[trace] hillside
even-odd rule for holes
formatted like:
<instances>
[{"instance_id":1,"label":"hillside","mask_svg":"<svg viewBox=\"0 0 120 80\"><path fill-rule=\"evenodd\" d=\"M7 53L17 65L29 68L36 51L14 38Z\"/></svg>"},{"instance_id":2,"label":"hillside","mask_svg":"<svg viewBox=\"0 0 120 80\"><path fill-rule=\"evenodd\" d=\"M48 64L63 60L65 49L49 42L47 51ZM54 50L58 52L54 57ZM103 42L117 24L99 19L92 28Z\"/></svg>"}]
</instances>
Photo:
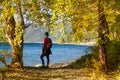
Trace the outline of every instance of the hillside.
<instances>
[{"instance_id":1,"label":"hillside","mask_svg":"<svg viewBox=\"0 0 120 80\"><path fill-rule=\"evenodd\" d=\"M31 26L27 28L26 28L24 36L24 41L27 42L38 43L43 42L44 37L44 33L48 30L46 28L42 26L43 27L35 27ZM54 42L56 41L54 37L52 37L54 36L50 34L50 39L51 37Z\"/></svg>"}]
</instances>

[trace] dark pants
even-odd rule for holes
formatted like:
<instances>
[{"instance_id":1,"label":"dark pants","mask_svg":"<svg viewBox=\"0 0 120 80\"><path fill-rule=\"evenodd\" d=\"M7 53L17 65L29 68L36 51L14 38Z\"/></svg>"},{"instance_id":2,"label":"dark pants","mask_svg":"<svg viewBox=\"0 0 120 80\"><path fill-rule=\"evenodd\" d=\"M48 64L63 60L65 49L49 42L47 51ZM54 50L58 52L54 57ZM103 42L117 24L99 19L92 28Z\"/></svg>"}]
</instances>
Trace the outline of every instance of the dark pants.
<instances>
[{"instance_id":1,"label":"dark pants","mask_svg":"<svg viewBox=\"0 0 120 80\"><path fill-rule=\"evenodd\" d=\"M41 54L40 58L41 58L42 63L43 67L45 65L43 57L44 58L46 56L47 60L47 66L49 66L50 58L49 59L49 54L45 55L44 54Z\"/></svg>"}]
</instances>

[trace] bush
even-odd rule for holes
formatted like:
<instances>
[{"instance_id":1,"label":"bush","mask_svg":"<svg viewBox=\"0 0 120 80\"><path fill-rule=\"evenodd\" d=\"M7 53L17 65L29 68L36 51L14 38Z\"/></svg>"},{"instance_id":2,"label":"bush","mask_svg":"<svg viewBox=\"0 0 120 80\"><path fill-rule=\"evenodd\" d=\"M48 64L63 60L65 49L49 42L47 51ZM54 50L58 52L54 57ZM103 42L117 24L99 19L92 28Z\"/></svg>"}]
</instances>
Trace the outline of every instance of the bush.
<instances>
[{"instance_id":1,"label":"bush","mask_svg":"<svg viewBox=\"0 0 120 80\"><path fill-rule=\"evenodd\" d=\"M115 70L115 69L118 69L120 64L120 41L109 41L109 42L108 41L106 46L106 50L107 50L107 67L109 70ZM97 46L93 47L91 49L92 52L91 52L91 55L92 55L93 65L96 68L100 67L100 63L99 63L99 52L98 52L98 47ZM98 63L99 63L99 64ZM98 64L98 65L97 65Z\"/></svg>"},{"instance_id":2,"label":"bush","mask_svg":"<svg viewBox=\"0 0 120 80\"><path fill-rule=\"evenodd\" d=\"M110 69L118 69L119 68L120 60L120 41L110 41L107 45L107 67Z\"/></svg>"},{"instance_id":3,"label":"bush","mask_svg":"<svg viewBox=\"0 0 120 80\"><path fill-rule=\"evenodd\" d=\"M91 68L92 67L92 63L91 59L92 61L91 57L92 58L91 54L87 54L83 56L80 56L82 57L78 59L74 62L67 66L67 68L85 68L86 67Z\"/></svg>"},{"instance_id":4,"label":"bush","mask_svg":"<svg viewBox=\"0 0 120 80\"><path fill-rule=\"evenodd\" d=\"M94 68L98 70L99 70L101 65L99 61L99 54L98 49L100 49L96 46L94 46L89 49L91 49L91 53L89 54L87 54L80 57L82 58L80 58L71 64L70 63L69 67L76 68L83 68L87 67L88 68ZM108 69L112 70L117 69L119 68L120 62L120 42L118 41L109 41L106 46L107 52L107 65Z\"/></svg>"},{"instance_id":5,"label":"bush","mask_svg":"<svg viewBox=\"0 0 120 80\"><path fill-rule=\"evenodd\" d=\"M111 41L107 42L106 48L107 52L107 68L110 70L114 70L119 68L120 62L120 41ZM92 61L94 67L97 68L101 67L100 66L99 60L99 56L98 47L96 46L94 47L91 48L92 53L91 51L92 59L93 63ZM98 65L98 63L99 63L99 64Z\"/></svg>"}]
</instances>

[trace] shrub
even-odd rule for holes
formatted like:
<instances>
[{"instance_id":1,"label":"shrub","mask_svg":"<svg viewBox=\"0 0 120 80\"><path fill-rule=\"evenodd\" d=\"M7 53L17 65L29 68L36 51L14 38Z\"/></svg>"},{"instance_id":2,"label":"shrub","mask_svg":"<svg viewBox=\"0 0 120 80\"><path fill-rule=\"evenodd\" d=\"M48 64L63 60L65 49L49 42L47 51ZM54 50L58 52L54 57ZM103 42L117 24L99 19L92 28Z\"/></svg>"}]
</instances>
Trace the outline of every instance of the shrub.
<instances>
[{"instance_id":1,"label":"shrub","mask_svg":"<svg viewBox=\"0 0 120 80\"><path fill-rule=\"evenodd\" d=\"M120 60L120 41L110 41L107 45L107 67L110 69L118 69L119 68Z\"/></svg>"},{"instance_id":2,"label":"shrub","mask_svg":"<svg viewBox=\"0 0 120 80\"><path fill-rule=\"evenodd\" d=\"M99 70L101 65L100 66L99 58L99 54L98 49L100 49L96 46L92 46L90 49L92 50L90 51L91 53L81 56L82 57L76 60L76 61L69 65L69 67L76 68L86 68L84 67L90 68L94 68L98 70ZM109 70L111 70L118 69L120 64L120 42L118 41L109 41L106 46L107 54L107 66Z\"/></svg>"}]
</instances>

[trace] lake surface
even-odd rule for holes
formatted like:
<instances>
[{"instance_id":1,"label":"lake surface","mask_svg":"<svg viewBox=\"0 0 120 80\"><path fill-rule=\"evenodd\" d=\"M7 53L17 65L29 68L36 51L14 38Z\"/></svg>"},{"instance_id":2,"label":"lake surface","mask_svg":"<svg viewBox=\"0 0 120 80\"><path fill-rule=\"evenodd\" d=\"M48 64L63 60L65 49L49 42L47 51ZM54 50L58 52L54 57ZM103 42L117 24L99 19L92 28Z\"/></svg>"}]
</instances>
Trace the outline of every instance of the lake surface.
<instances>
[{"instance_id":1,"label":"lake surface","mask_svg":"<svg viewBox=\"0 0 120 80\"><path fill-rule=\"evenodd\" d=\"M60 63L67 62L68 62L80 57L80 56L85 54L86 50L90 47L88 46L81 45L67 44L53 44L53 46L51 50L52 50L52 54L50 56L50 61L51 59L50 64ZM26 66L35 66L41 64L40 57L42 47L42 43L24 43L23 59L25 67ZM0 49L7 50L11 49L10 48L9 44L7 44L3 46L2 45L0 42ZM10 60L11 59L8 59L8 63ZM45 60L46 62L46 58L44 58ZM0 61L0 65L2 64Z\"/></svg>"}]
</instances>

